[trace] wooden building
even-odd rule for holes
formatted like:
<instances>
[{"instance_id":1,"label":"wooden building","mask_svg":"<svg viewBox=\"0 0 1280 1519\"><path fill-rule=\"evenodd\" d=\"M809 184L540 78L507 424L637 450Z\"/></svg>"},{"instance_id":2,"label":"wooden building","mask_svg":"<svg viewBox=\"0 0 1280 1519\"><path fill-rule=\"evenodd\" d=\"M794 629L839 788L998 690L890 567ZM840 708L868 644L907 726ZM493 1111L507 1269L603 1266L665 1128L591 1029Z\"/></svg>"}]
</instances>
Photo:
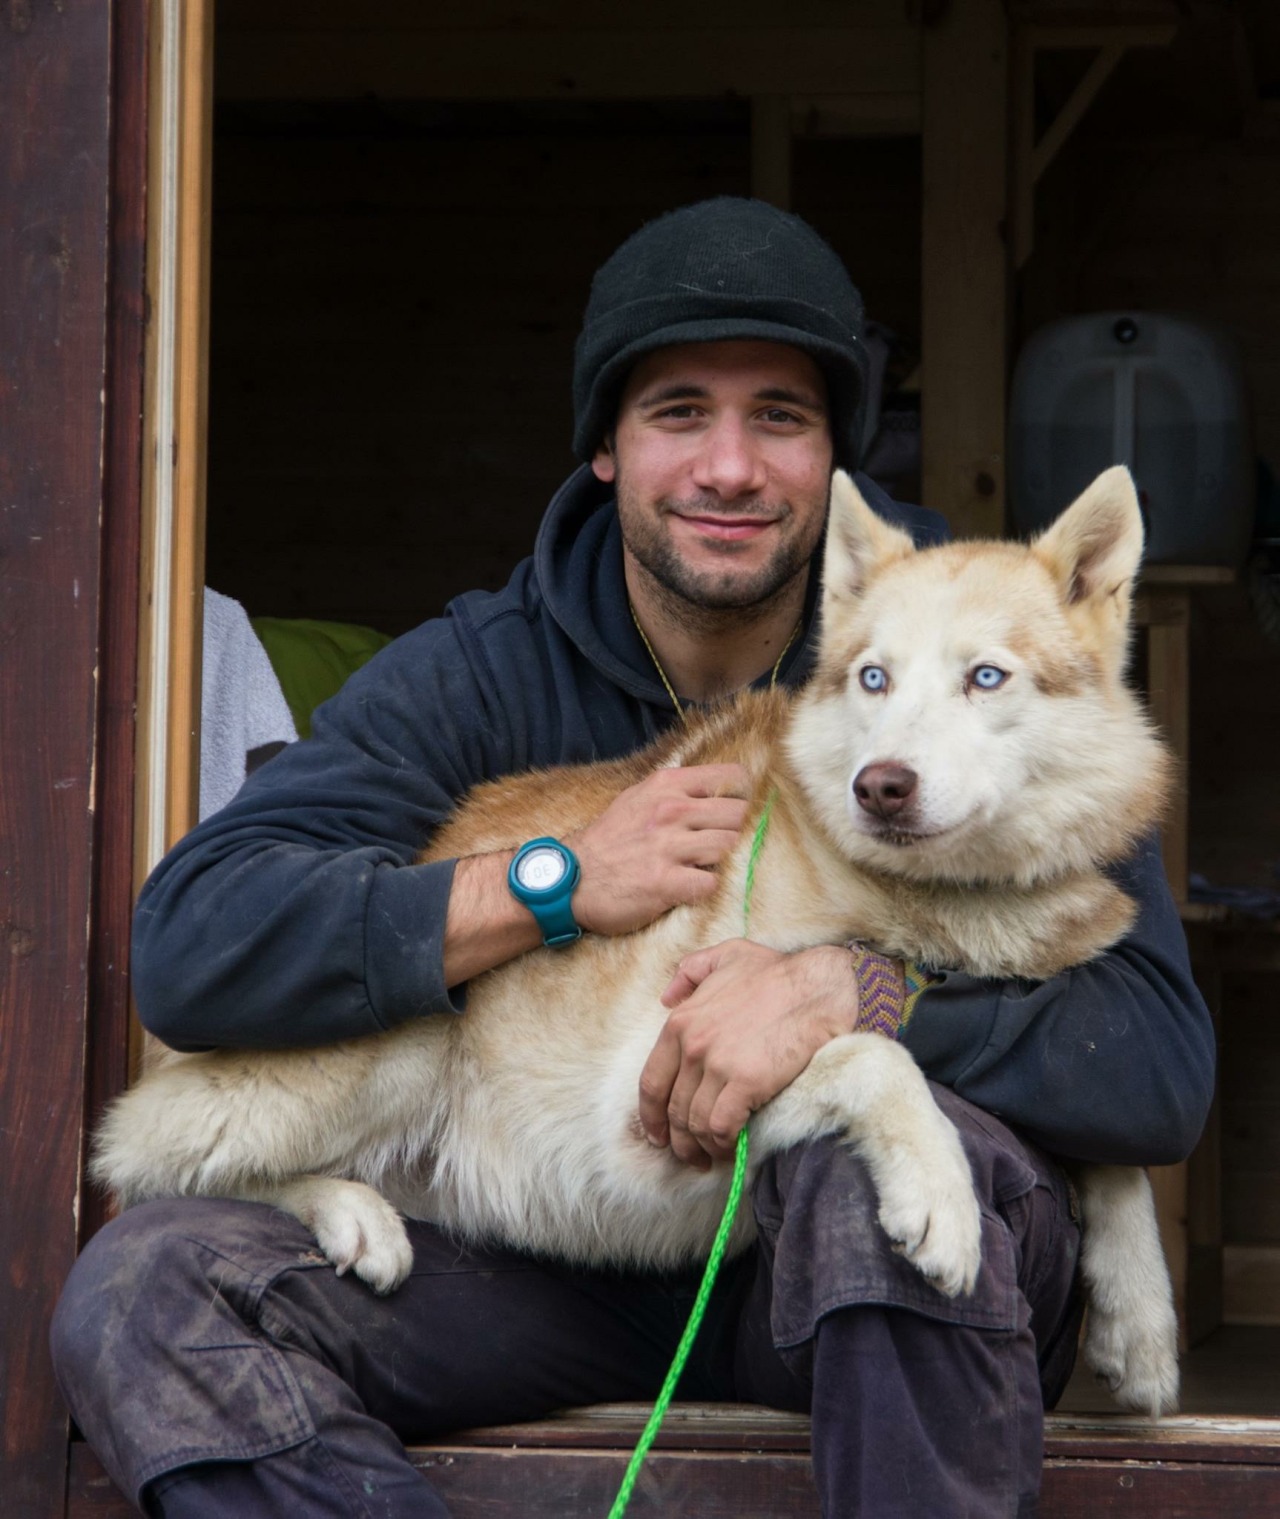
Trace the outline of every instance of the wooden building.
<instances>
[{"instance_id":1,"label":"wooden building","mask_svg":"<svg viewBox=\"0 0 1280 1519\"><path fill-rule=\"evenodd\" d=\"M632 0L476 0L464 9L418 0L5 0L0 12L0 921L0 1515L29 1519L125 1512L68 1426L44 1348L59 1284L104 1207L82 1179L85 1133L129 1074L128 925L136 881L192 818L201 587L206 581L261 614L358 620L393 634L436 612L455 590L504 581L569 463L571 349L592 269L627 233L661 210L715 193L754 193L800 211L843 253L874 317L897 333L901 390L921 408L920 495L964 534L1006 529L1007 412L1013 359L1046 320L1096 310L1172 311L1229 328L1243 349L1257 454L1280 474L1280 15L1267 0L933 0L711 0L693 12ZM1221 1016L1220 1108L1194 1161L1156 1177L1189 1346L1186 1414L1155 1429L1102 1412L1106 1401L1076 1387L1051 1428L1045 1514L1246 1515L1280 1512L1280 1037L1275 923L1187 904L1201 983ZM1222 883L1270 889L1280 849L1276 584L1261 568L1162 567L1145 585L1141 675L1187 766L1188 790L1166 838L1170 879L1185 900L1189 866ZM803 1420L689 1408L641 1485L633 1513L813 1514ZM541 1513L605 1511L635 1413L614 1410L423 1452L462 1515L530 1513L529 1492L560 1493Z\"/></svg>"}]
</instances>

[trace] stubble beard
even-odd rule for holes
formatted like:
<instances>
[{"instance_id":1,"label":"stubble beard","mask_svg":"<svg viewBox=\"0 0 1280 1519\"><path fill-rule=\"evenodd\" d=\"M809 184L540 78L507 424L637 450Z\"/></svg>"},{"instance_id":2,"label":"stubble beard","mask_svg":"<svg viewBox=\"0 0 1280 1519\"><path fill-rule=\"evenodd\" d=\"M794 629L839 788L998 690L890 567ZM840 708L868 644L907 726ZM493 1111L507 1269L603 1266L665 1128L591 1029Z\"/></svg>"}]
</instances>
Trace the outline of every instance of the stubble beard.
<instances>
[{"instance_id":1,"label":"stubble beard","mask_svg":"<svg viewBox=\"0 0 1280 1519\"><path fill-rule=\"evenodd\" d=\"M616 483L617 506L624 547L644 574L668 617L694 631L751 623L766 617L801 576L807 577L809 563L821 537L821 514L812 535L783 533L773 555L753 573L738 571L732 563L739 552L731 541L723 545L725 564L723 571L694 569L681 555L663 525L668 516L680 512L695 514L701 505L711 507L720 503L659 499L655 513L636 502L620 476ZM786 525L795 514L788 503L776 505L760 502L740 509L742 516L761 515Z\"/></svg>"}]
</instances>

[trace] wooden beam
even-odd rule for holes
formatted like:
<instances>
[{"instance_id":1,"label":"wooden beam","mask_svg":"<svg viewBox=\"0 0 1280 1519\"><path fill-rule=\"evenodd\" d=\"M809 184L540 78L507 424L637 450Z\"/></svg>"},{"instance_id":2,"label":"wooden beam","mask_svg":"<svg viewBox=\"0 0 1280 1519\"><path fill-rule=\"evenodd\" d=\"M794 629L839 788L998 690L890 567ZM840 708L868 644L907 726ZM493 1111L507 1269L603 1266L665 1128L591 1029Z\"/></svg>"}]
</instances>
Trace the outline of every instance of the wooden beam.
<instances>
[{"instance_id":1,"label":"wooden beam","mask_svg":"<svg viewBox=\"0 0 1280 1519\"><path fill-rule=\"evenodd\" d=\"M922 355L923 496L925 504L945 512L958 535L996 535L1003 531L1005 508L1005 440L1009 271L1003 230L1007 199L1008 103L1008 23L1001 0L957 0L923 32L922 116L923 128Z\"/></svg>"},{"instance_id":2,"label":"wooden beam","mask_svg":"<svg viewBox=\"0 0 1280 1519\"><path fill-rule=\"evenodd\" d=\"M218 94L228 100L332 99L545 100L700 99L782 94L912 96L920 90L919 30L904 20L899 26L710 26L461 30L439 30L416 37L357 30L340 33L261 31L228 34L220 44Z\"/></svg>"},{"instance_id":3,"label":"wooden beam","mask_svg":"<svg viewBox=\"0 0 1280 1519\"><path fill-rule=\"evenodd\" d=\"M1122 25L1101 21L1088 25L1023 24L1015 27L1014 72L1011 95L1013 114L1013 181L1011 192L1014 270L1022 268L1033 250L1035 186L1089 108L1128 48L1167 46L1177 33L1176 22L1160 22ZM1096 50L1096 57L1040 140L1035 138L1035 84L1036 56L1045 50Z\"/></svg>"},{"instance_id":4,"label":"wooden beam","mask_svg":"<svg viewBox=\"0 0 1280 1519\"><path fill-rule=\"evenodd\" d=\"M1103 45L1047 130L1034 147L1029 168L1032 183L1036 183L1095 99L1123 56L1124 48L1109 40Z\"/></svg>"},{"instance_id":5,"label":"wooden beam","mask_svg":"<svg viewBox=\"0 0 1280 1519\"><path fill-rule=\"evenodd\" d=\"M99 734L95 778L95 880L91 935L86 1113L91 1133L106 1103L120 1093L128 1079L131 1018L129 968L132 913L137 685L146 305L146 206L149 0L115 0L112 81L111 273L108 294L107 450L104 462L99 678ZM100 1188L83 1185L79 1215L81 1242L96 1232L107 1216L107 1198Z\"/></svg>"},{"instance_id":6,"label":"wooden beam","mask_svg":"<svg viewBox=\"0 0 1280 1519\"><path fill-rule=\"evenodd\" d=\"M140 630L139 739L137 774L135 873L138 885L165 850L194 824L198 809L200 672L204 569L212 126L213 0L157 0L154 11L149 189L148 292L153 318L149 331L142 570L145 613Z\"/></svg>"},{"instance_id":7,"label":"wooden beam","mask_svg":"<svg viewBox=\"0 0 1280 1519\"><path fill-rule=\"evenodd\" d=\"M0 877L0 1262L0 1506L6 1519L61 1519L65 1497L69 1420L48 1357L51 1312L75 1257L83 1126L94 852L104 457L109 448L105 411L109 329L113 23L117 7L94 0L61 0L60 5L8 5L0 22L0 92L9 120L0 138L0 351L0 557L5 581L0 606L0 728L5 752L0 817L4 862Z\"/></svg>"},{"instance_id":8,"label":"wooden beam","mask_svg":"<svg viewBox=\"0 0 1280 1519\"><path fill-rule=\"evenodd\" d=\"M921 128L920 100L918 92L897 95L884 93L828 96L791 96L792 134L809 138L851 138L919 135Z\"/></svg>"}]
</instances>

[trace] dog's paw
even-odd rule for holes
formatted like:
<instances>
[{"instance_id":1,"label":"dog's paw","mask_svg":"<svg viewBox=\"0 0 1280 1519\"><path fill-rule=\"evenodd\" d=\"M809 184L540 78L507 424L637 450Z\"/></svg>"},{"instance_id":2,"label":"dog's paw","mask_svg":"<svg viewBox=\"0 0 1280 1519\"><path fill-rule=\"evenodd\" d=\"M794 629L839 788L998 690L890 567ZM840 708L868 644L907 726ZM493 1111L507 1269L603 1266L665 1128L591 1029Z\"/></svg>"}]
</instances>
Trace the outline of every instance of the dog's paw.
<instances>
[{"instance_id":1,"label":"dog's paw","mask_svg":"<svg viewBox=\"0 0 1280 1519\"><path fill-rule=\"evenodd\" d=\"M1176 1411L1179 1391L1176 1320L1158 1304L1146 1305L1146 1311L1115 1313L1097 1307L1096 1303L1089 1308L1082 1351L1087 1365L1108 1388L1121 1406L1155 1417Z\"/></svg>"},{"instance_id":2,"label":"dog's paw","mask_svg":"<svg viewBox=\"0 0 1280 1519\"><path fill-rule=\"evenodd\" d=\"M328 1179L307 1198L304 1220L312 1230L323 1253L341 1276L350 1270L376 1292L385 1295L401 1285L411 1270L414 1255L401 1217L380 1193L362 1183Z\"/></svg>"},{"instance_id":3,"label":"dog's paw","mask_svg":"<svg viewBox=\"0 0 1280 1519\"><path fill-rule=\"evenodd\" d=\"M981 1216L966 1158L953 1128L938 1114L946 1133L940 1132L927 1152L916 1152L907 1163L899 1162L878 1179L880 1198L879 1221L897 1248L938 1290L951 1297L974 1290L981 1259Z\"/></svg>"}]
</instances>

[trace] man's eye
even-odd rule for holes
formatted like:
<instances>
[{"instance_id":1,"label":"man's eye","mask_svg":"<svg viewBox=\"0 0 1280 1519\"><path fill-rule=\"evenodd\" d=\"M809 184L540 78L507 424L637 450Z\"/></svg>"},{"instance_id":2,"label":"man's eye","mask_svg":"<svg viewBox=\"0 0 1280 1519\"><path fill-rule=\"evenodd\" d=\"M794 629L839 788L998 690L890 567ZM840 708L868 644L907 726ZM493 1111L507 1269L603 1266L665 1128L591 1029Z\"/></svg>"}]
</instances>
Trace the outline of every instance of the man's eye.
<instances>
[{"instance_id":1,"label":"man's eye","mask_svg":"<svg viewBox=\"0 0 1280 1519\"><path fill-rule=\"evenodd\" d=\"M772 425L794 425L802 423L804 419L792 412L781 408L771 408L763 413L763 420Z\"/></svg>"}]
</instances>

